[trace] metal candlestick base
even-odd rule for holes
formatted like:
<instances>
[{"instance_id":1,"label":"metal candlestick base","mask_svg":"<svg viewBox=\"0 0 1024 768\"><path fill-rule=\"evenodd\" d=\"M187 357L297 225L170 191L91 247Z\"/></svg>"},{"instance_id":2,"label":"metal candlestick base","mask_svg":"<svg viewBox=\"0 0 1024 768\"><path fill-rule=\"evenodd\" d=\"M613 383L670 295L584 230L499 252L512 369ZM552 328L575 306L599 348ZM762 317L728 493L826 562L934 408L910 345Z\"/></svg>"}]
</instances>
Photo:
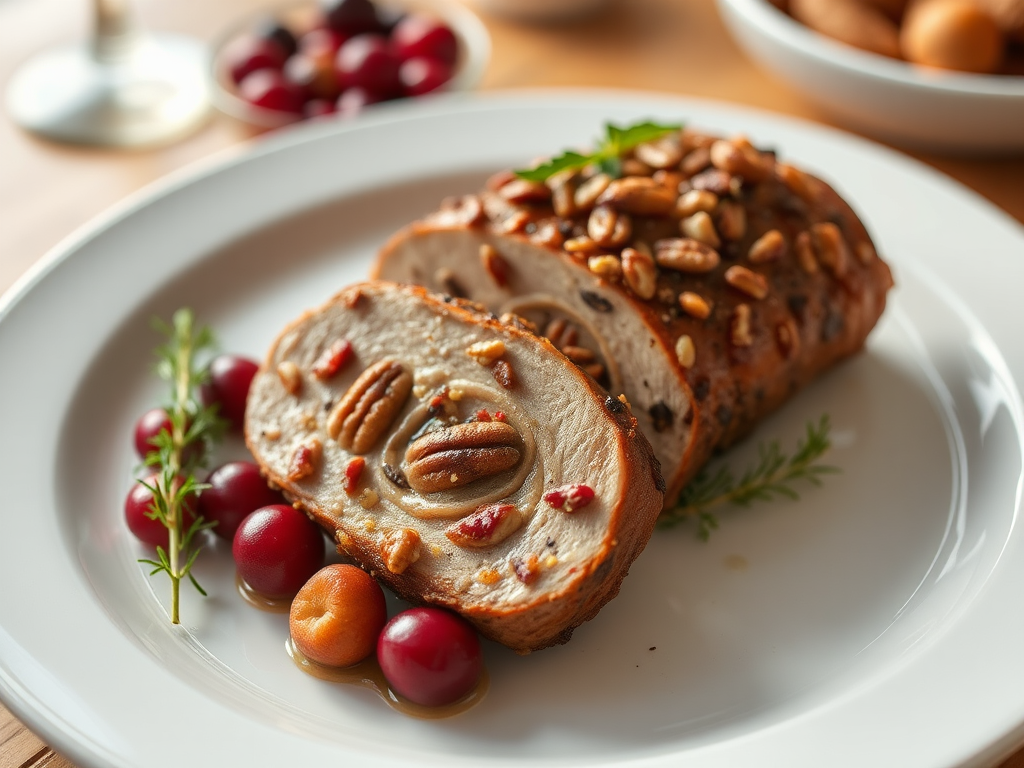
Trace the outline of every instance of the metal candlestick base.
<instances>
[{"instance_id":1,"label":"metal candlestick base","mask_svg":"<svg viewBox=\"0 0 1024 768\"><path fill-rule=\"evenodd\" d=\"M209 112L209 93L206 49L197 41L177 36L148 34L132 40L115 56L97 55L96 45L82 44L45 51L26 62L12 77L7 91L7 108L12 119L25 129L58 142L113 147L138 147L166 143L182 137L200 125Z\"/></svg>"}]
</instances>

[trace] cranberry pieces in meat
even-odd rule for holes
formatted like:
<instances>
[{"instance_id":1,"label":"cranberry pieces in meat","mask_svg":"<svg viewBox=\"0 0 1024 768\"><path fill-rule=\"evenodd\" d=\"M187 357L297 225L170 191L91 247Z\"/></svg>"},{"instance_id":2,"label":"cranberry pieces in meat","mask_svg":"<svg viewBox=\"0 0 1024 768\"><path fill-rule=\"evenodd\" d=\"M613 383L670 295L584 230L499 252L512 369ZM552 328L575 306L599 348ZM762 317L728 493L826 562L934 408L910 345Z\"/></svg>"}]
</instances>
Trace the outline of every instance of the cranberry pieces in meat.
<instances>
[{"instance_id":1,"label":"cranberry pieces in meat","mask_svg":"<svg viewBox=\"0 0 1024 768\"><path fill-rule=\"evenodd\" d=\"M353 346L347 339L339 339L323 352L314 364L312 370L313 375L321 380L329 379L338 373L354 356Z\"/></svg>"},{"instance_id":2,"label":"cranberry pieces in meat","mask_svg":"<svg viewBox=\"0 0 1024 768\"><path fill-rule=\"evenodd\" d=\"M585 507L594 499L595 493L591 487L581 484L567 484L546 492L542 499L553 507L570 513Z\"/></svg>"},{"instance_id":3,"label":"cranberry pieces in meat","mask_svg":"<svg viewBox=\"0 0 1024 768\"><path fill-rule=\"evenodd\" d=\"M385 625L377 644L377 657L388 684L398 694L415 703L426 706L441 706L455 702L472 692L479 680L483 666L479 640L473 628L461 618L444 610L433 608L414 608L398 614Z\"/></svg>"},{"instance_id":4,"label":"cranberry pieces in meat","mask_svg":"<svg viewBox=\"0 0 1024 768\"><path fill-rule=\"evenodd\" d=\"M397 54L403 61L420 57L429 59L442 64L453 65L457 54L457 44L455 34L444 23L430 16L419 14L410 14L402 19L392 32L391 39Z\"/></svg>"},{"instance_id":5,"label":"cranberry pieces in meat","mask_svg":"<svg viewBox=\"0 0 1024 768\"><path fill-rule=\"evenodd\" d=\"M399 69L400 63L383 36L375 34L360 34L346 41L338 50L336 64L339 80L344 88L360 87L382 100L400 94Z\"/></svg>"},{"instance_id":6,"label":"cranberry pieces in meat","mask_svg":"<svg viewBox=\"0 0 1024 768\"><path fill-rule=\"evenodd\" d=\"M138 539L151 546L168 547L169 537L169 530L160 520L150 516L154 501L152 492L143 483L136 483L128 494L125 503L125 518L129 529ZM182 533L189 529L195 520L194 503L191 496L182 507L183 519ZM156 487L160 480L160 476L155 474L146 478L144 482L149 486ZM179 482L183 482L184 478L178 477Z\"/></svg>"},{"instance_id":7,"label":"cranberry pieces in meat","mask_svg":"<svg viewBox=\"0 0 1024 768\"><path fill-rule=\"evenodd\" d=\"M360 479L366 463L364 458L360 456L356 456L349 460L345 469L345 482L344 489L347 495L351 495L355 493Z\"/></svg>"},{"instance_id":8,"label":"cranberry pieces in meat","mask_svg":"<svg viewBox=\"0 0 1024 768\"><path fill-rule=\"evenodd\" d=\"M240 428L243 424L247 397L252 380L259 367L254 361L239 356L224 354L216 357L211 361L209 369L210 379L201 386L201 396L205 405L209 406L215 403L220 405L219 413L235 427Z\"/></svg>"},{"instance_id":9,"label":"cranberry pieces in meat","mask_svg":"<svg viewBox=\"0 0 1024 768\"><path fill-rule=\"evenodd\" d=\"M258 509L245 518L235 533L232 550L239 575L253 590L267 597L278 598L293 596L323 564L325 552L324 536L318 526L303 513L288 505L273 505Z\"/></svg>"},{"instance_id":10,"label":"cranberry pieces in meat","mask_svg":"<svg viewBox=\"0 0 1024 768\"><path fill-rule=\"evenodd\" d=\"M199 511L205 520L218 523L211 530L221 538L232 540L240 524L249 514L262 507L286 503L283 496L269 487L260 473L258 466L252 462L234 461L223 465L212 472L206 480L210 487L202 491L199 498Z\"/></svg>"}]
</instances>

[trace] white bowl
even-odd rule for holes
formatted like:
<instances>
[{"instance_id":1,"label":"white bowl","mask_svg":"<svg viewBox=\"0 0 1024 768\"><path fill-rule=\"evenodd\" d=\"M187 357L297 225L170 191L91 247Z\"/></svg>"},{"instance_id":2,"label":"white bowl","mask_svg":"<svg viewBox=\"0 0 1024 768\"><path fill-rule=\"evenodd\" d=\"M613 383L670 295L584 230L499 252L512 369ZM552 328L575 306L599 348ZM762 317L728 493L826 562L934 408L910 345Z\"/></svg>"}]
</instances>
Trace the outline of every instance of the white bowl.
<instances>
[{"instance_id":1,"label":"white bowl","mask_svg":"<svg viewBox=\"0 0 1024 768\"><path fill-rule=\"evenodd\" d=\"M764 0L716 0L722 17L737 40L756 61L809 96L850 128L896 144L935 151L993 154L1024 150L1024 77L1008 75L979 75L929 70L853 48L808 29Z\"/></svg>"}]
</instances>

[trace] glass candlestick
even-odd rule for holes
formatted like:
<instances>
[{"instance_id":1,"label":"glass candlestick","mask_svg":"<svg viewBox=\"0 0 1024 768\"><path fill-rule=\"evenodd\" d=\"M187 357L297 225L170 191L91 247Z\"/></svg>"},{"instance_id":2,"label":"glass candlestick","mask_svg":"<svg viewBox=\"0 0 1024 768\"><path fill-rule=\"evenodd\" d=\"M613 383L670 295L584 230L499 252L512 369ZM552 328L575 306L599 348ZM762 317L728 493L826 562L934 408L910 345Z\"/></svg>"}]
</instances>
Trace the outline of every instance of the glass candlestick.
<instances>
[{"instance_id":1,"label":"glass candlestick","mask_svg":"<svg viewBox=\"0 0 1024 768\"><path fill-rule=\"evenodd\" d=\"M93 37L88 42L46 50L28 60L12 75L7 92L7 110L15 123L46 138L61 142L112 147L137 147L166 143L182 137L200 125L209 112L209 96L206 47L196 40L173 35L145 33L138 28L127 0L93 0L95 21Z\"/></svg>"}]
</instances>

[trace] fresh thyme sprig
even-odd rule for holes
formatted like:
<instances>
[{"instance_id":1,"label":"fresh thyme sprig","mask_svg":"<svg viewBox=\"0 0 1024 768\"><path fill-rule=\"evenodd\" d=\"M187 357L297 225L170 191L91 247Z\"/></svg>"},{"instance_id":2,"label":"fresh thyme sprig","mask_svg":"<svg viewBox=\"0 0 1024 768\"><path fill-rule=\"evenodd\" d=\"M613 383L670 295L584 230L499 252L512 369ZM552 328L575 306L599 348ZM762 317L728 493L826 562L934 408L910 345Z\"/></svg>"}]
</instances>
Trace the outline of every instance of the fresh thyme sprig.
<instances>
[{"instance_id":1,"label":"fresh thyme sprig","mask_svg":"<svg viewBox=\"0 0 1024 768\"><path fill-rule=\"evenodd\" d=\"M719 525L718 517L708 509L726 503L732 503L745 507L756 501L768 501L782 497L797 500L799 495L792 485L799 480L821 486L823 475L841 472L838 467L817 463L831 446L829 416L825 414L821 416L817 424L809 421L805 437L798 441L796 450L791 457L783 454L777 441L759 444L759 461L744 473L737 482L728 466L720 465L713 471L704 468L683 490L675 506L664 511L658 521L659 527L668 528L695 518L699 537L706 541Z\"/></svg>"},{"instance_id":2,"label":"fresh thyme sprig","mask_svg":"<svg viewBox=\"0 0 1024 768\"><path fill-rule=\"evenodd\" d=\"M605 123L605 137L601 139L595 151L589 154L583 154L573 151L567 151L533 168L516 170L517 176L530 181L543 182L557 173L567 170L578 170L590 165L596 165L604 172L613 177L621 176L620 160L622 155L639 144L658 139L669 133L681 130L681 124L670 124L664 125L646 121L626 127L620 127L610 123Z\"/></svg>"},{"instance_id":3,"label":"fresh thyme sprig","mask_svg":"<svg viewBox=\"0 0 1024 768\"><path fill-rule=\"evenodd\" d=\"M170 431L163 429L152 441L154 448L146 457L145 465L158 468L155 483L138 480L154 497L149 516L160 521L169 530L168 547L157 546L157 560L143 559L139 561L153 566L151 575L164 571L171 580L171 622L178 625L180 582L187 577L201 594L207 595L190 571L202 547L193 546L197 533L214 525L198 516L186 529L184 505L206 486L196 481L195 474L223 431L223 422L217 415L217 406L203 407L197 397L198 388L209 375L198 363L198 358L214 346L212 331L205 327L196 329L193 312L188 309L179 309L173 316L171 325L155 320L156 329L168 338L157 350L156 373L171 385L171 402L165 407L171 426Z\"/></svg>"}]
</instances>

